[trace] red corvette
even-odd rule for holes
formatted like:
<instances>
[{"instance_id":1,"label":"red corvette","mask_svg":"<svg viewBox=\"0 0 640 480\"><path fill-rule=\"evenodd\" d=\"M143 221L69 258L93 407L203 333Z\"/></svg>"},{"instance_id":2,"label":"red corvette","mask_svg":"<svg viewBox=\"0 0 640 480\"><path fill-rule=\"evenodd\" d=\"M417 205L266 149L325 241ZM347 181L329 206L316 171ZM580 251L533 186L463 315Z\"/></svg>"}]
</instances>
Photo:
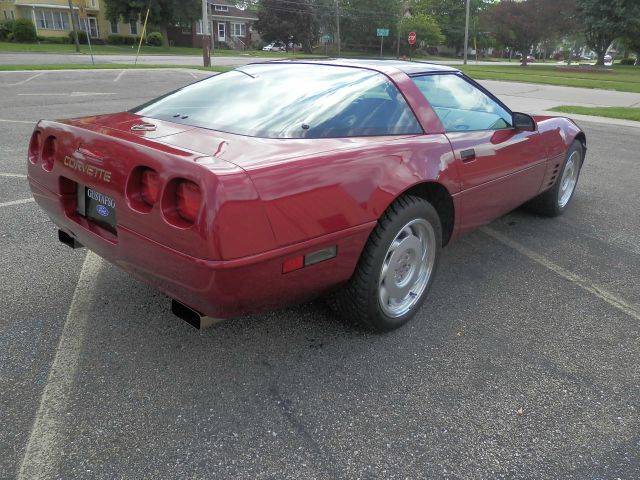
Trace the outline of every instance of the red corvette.
<instances>
[{"instance_id":1,"label":"red corvette","mask_svg":"<svg viewBox=\"0 0 640 480\"><path fill-rule=\"evenodd\" d=\"M197 326L209 317L227 317L282 306L334 290L338 312L369 329L387 332L407 322L421 306L433 281L442 247L457 237L527 202L542 215L560 215L567 207L574 192L586 150L585 134L569 119L513 113L485 89L455 69L424 63L334 60L255 63L190 85L127 112L37 124L28 149L29 182L35 199L59 228L59 239L70 246L84 246L172 297L174 312Z\"/></svg>"}]
</instances>

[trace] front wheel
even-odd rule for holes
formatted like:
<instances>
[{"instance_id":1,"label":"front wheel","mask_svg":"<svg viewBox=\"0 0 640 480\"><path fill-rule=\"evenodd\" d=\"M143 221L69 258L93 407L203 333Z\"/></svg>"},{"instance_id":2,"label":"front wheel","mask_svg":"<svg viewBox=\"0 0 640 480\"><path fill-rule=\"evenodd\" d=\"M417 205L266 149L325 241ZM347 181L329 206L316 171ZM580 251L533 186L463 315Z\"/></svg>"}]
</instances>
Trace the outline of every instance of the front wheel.
<instances>
[{"instance_id":1,"label":"front wheel","mask_svg":"<svg viewBox=\"0 0 640 480\"><path fill-rule=\"evenodd\" d=\"M431 204L421 198L410 196L403 196L396 200L384 213L367 242L354 274L344 290L337 294L335 305L343 317L374 332L387 332L402 326L414 316L422 304L432 283L442 248L442 230L439 216Z\"/></svg>"},{"instance_id":2,"label":"front wheel","mask_svg":"<svg viewBox=\"0 0 640 480\"><path fill-rule=\"evenodd\" d=\"M527 205L531 210L542 215L553 217L561 215L567 208L576 188L584 157L584 150L582 144L575 139L568 151L560 173L559 178L551 188L530 201Z\"/></svg>"}]
</instances>

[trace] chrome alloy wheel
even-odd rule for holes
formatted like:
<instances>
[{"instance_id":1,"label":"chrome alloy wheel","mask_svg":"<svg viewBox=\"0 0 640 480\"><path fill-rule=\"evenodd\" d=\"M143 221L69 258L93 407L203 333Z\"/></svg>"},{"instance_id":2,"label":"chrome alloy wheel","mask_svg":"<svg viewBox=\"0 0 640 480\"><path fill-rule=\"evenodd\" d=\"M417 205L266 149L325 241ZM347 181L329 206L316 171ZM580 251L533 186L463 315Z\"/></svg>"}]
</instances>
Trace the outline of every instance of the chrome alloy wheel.
<instances>
[{"instance_id":1,"label":"chrome alloy wheel","mask_svg":"<svg viewBox=\"0 0 640 480\"><path fill-rule=\"evenodd\" d=\"M580 169L580 155L578 151L574 151L567 160L560 182L560 186L558 198L558 205L561 209L565 207L569 201L575 189L577 182Z\"/></svg>"},{"instance_id":2,"label":"chrome alloy wheel","mask_svg":"<svg viewBox=\"0 0 640 480\"><path fill-rule=\"evenodd\" d=\"M384 258L379 278L378 297L379 304L383 312L388 316L394 318L400 317L410 311L420 299L428 284L434 267L437 247L434 228L424 219L414 219L403 226L391 243Z\"/></svg>"}]
</instances>

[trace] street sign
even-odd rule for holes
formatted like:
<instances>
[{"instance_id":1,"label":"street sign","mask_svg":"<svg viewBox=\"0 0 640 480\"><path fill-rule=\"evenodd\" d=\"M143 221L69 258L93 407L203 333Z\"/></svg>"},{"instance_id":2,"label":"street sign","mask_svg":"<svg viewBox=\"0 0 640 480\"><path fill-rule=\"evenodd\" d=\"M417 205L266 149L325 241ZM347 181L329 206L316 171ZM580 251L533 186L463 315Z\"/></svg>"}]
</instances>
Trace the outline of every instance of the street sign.
<instances>
[{"instance_id":1,"label":"street sign","mask_svg":"<svg viewBox=\"0 0 640 480\"><path fill-rule=\"evenodd\" d=\"M322 37L322 41L323 39L324 43L326 43L330 42L332 39L332 35L328 34L326 34Z\"/></svg>"},{"instance_id":2,"label":"street sign","mask_svg":"<svg viewBox=\"0 0 640 480\"><path fill-rule=\"evenodd\" d=\"M408 42L411 46L412 45L416 43L416 33L414 32L410 32L408 35Z\"/></svg>"},{"instance_id":3,"label":"street sign","mask_svg":"<svg viewBox=\"0 0 640 480\"><path fill-rule=\"evenodd\" d=\"M389 35L389 29L382 28L378 28L377 31L377 36L380 37L388 37Z\"/></svg>"}]
</instances>

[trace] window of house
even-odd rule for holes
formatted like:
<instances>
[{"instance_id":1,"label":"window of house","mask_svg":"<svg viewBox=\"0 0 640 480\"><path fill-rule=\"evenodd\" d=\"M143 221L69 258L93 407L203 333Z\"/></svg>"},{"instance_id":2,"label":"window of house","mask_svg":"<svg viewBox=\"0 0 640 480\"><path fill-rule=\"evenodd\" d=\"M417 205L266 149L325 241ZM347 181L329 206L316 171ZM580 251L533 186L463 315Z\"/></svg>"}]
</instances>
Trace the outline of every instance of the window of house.
<instances>
[{"instance_id":1,"label":"window of house","mask_svg":"<svg viewBox=\"0 0 640 480\"><path fill-rule=\"evenodd\" d=\"M226 12L228 12L228 6L220 5L215 5L214 8L215 11Z\"/></svg>"},{"instance_id":2,"label":"window of house","mask_svg":"<svg viewBox=\"0 0 640 480\"><path fill-rule=\"evenodd\" d=\"M137 35L138 33L137 21L131 21L130 24L130 33L133 35Z\"/></svg>"},{"instance_id":3,"label":"window of house","mask_svg":"<svg viewBox=\"0 0 640 480\"><path fill-rule=\"evenodd\" d=\"M119 32L119 26L117 21L111 20L110 23L110 30L112 34L118 34Z\"/></svg>"},{"instance_id":4,"label":"window of house","mask_svg":"<svg viewBox=\"0 0 640 480\"><path fill-rule=\"evenodd\" d=\"M98 8L98 0L90 0L90 4L89 2L91 8Z\"/></svg>"},{"instance_id":5,"label":"window of house","mask_svg":"<svg viewBox=\"0 0 640 480\"><path fill-rule=\"evenodd\" d=\"M203 23L201 19L197 21L196 26L196 34L201 35L203 32Z\"/></svg>"},{"instance_id":6,"label":"window of house","mask_svg":"<svg viewBox=\"0 0 640 480\"><path fill-rule=\"evenodd\" d=\"M245 36L246 34L246 24L242 23L233 23L231 24L232 30L232 36Z\"/></svg>"},{"instance_id":7,"label":"window of house","mask_svg":"<svg viewBox=\"0 0 640 480\"><path fill-rule=\"evenodd\" d=\"M53 14L53 28L56 30L63 30L62 17L61 12L52 12Z\"/></svg>"},{"instance_id":8,"label":"window of house","mask_svg":"<svg viewBox=\"0 0 640 480\"><path fill-rule=\"evenodd\" d=\"M63 30L71 30L69 24L69 17L67 13L65 12L59 12L60 16Z\"/></svg>"}]
</instances>

